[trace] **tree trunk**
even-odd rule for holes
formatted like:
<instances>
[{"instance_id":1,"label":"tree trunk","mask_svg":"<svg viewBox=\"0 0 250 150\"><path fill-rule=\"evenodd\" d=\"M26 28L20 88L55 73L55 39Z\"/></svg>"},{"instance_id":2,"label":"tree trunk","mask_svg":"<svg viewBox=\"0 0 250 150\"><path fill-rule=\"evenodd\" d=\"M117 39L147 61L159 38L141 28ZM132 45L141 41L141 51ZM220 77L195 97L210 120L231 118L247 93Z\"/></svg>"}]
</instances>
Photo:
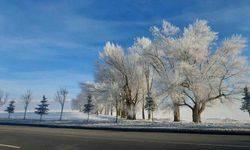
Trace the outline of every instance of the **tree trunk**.
<instances>
[{"instance_id":1,"label":"tree trunk","mask_svg":"<svg viewBox=\"0 0 250 150\"><path fill-rule=\"evenodd\" d=\"M126 118L127 117L126 106L124 102L123 101L120 114L121 116L121 118Z\"/></svg>"},{"instance_id":2,"label":"tree trunk","mask_svg":"<svg viewBox=\"0 0 250 150\"><path fill-rule=\"evenodd\" d=\"M127 119L130 120L136 120L136 113L135 108L135 104L128 104L127 107Z\"/></svg>"},{"instance_id":3,"label":"tree trunk","mask_svg":"<svg viewBox=\"0 0 250 150\"><path fill-rule=\"evenodd\" d=\"M24 119L23 117L24 121L26 118L27 106L25 106Z\"/></svg>"},{"instance_id":4,"label":"tree trunk","mask_svg":"<svg viewBox=\"0 0 250 150\"><path fill-rule=\"evenodd\" d=\"M150 111L152 112L152 123L154 121L153 112L154 111Z\"/></svg>"},{"instance_id":5,"label":"tree trunk","mask_svg":"<svg viewBox=\"0 0 250 150\"><path fill-rule=\"evenodd\" d=\"M201 123L201 113L198 108L200 108L196 105L198 104L195 104L193 109L192 110L192 114L193 122L196 123Z\"/></svg>"},{"instance_id":6,"label":"tree trunk","mask_svg":"<svg viewBox=\"0 0 250 150\"><path fill-rule=\"evenodd\" d=\"M40 118L40 122L42 120L42 116L43 116L41 113Z\"/></svg>"},{"instance_id":7,"label":"tree trunk","mask_svg":"<svg viewBox=\"0 0 250 150\"><path fill-rule=\"evenodd\" d=\"M152 111L148 110L148 120L152 119L151 118L151 112Z\"/></svg>"},{"instance_id":8,"label":"tree trunk","mask_svg":"<svg viewBox=\"0 0 250 150\"><path fill-rule=\"evenodd\" d=\"M100 111L100 114L103 114L104 108L103 106Z\"/></svg>"},{"instance_id":9,"label":"tree trunk","mask_svg":"<svg viewBox=\"0 0 250 150\"><path fill-rule=\"evenodd\" d=\"M8 115L8 119L10 119L10 112Z\"/></svg>"},{"instance_id":10,"label":"tree trunk","mask_svg":"<svg viewBox=\"0 0 250 150\"><path fill-rule=\"evenodd\" d=\"M60 122L62 119L62 115L64 107L64 102L61 109L60 118Z\"/></svg>"},{"instance_id":11,"label":"tree trunk","mask_svg":"<svg viewBox=\"0 0 250 150\"><path fill-rule=\"evenodd\" d=\"M133 113L133 120L136 120L136 113Z\"/></svg>"},{"instance_id":12,"label":"tree trunk","mask_svg":"<svg viewBox=\"0 0 250 150\"><path fill-rule=\"evenodd\" d=\"M149 109L148 111L148 120L152 119L151 118L151 113Z\"/></svg>"},{"instance_id":13,"label":"tree trunk","mask_svg":"<svg viewBox=\"0 0 250 150\"><path fill-rule=\"evenodd\" d=\"M136 105L134 104L132 104L133 108L132 107L133 111L133 119L136 120Z\"/></svg>"},{"instance_id":14,"label":"tree trunk","mask_svg":"<svg viewBox=\"0 0 250 150\"><path fill-rule=\"evenodd\" d=\"M87 122L89 122L89 111L88 113Z\"/></svg>"},{"instance_id":15,"label":"tree trunk","mask_svg":"<svg viewBox=\"0 0 250 150\"><path fill-rule=\"evenodd\" d=\"M125 110L121 110L121 118L126 118L127 114L126 116L126 111Z\"/></svg>"},{"instance_id":16,"label":"tree trunk","mask_svg":"<svg viewBox=\"0 0 250 150\"><path fill-rule=\"evenodd\" d=\"M145 101L143 96L142 107L142 119L145 119L145 107L144 104L145 106L144 101Z\"/></svg>"},{"instance_id":17,"label":"tree trunk","mask_svg":"<svg viewBox=\"0 0 250 150\"><path fill-rule=\"evenodd\" d=\"M174 122L180 122L180 106L179 106L176 104L174 104Z\"/></svg>"},{"instance_id":18,"label":"tree trunk","mask_svg":"<svg viewBox=\"0 0 250 150\"><path fill-rule=\"evenodd\" d=\"M118 119L119 111L116 107L116 116L115 123L118 123Z\"/></svg>"},{"instance_id":19,"label":"tree trunk","mask_svg":"<svg viewBox=\"0 0 250 150\"><path fill-rule=\"evenodd\" d=\"M108 113L106 112L108 112L106 107L105 106L105 110L104 114L107 115Z\"/></svg>"},{"instance_id":20,"label":"tree trunk","mask_svg":"<svg viewBox=\"0 0 250 150\"><path fill-rule=\"evenodd\" d=\"M121 116L121 109L117 108L119 109L116 110L117 116Z\"/></svg>"}]
</instances>

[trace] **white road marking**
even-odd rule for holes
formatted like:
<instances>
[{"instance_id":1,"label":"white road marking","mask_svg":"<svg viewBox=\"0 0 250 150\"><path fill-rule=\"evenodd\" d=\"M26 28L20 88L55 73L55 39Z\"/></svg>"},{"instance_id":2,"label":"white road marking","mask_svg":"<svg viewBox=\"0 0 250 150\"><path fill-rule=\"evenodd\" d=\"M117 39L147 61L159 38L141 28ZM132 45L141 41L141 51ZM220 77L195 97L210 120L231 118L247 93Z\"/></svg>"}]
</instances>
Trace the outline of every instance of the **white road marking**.
<instances>
[{"instance_id":1,"label":"white road marking","mask_svg":"<svg viewBox=\"0 0 250 150\"><path fill-rule=\"evenodd\" d=\"M18 146L4 144L0 144L0 147L5 147L17 149L22 148Z\"/></svg>"}]
</instances>

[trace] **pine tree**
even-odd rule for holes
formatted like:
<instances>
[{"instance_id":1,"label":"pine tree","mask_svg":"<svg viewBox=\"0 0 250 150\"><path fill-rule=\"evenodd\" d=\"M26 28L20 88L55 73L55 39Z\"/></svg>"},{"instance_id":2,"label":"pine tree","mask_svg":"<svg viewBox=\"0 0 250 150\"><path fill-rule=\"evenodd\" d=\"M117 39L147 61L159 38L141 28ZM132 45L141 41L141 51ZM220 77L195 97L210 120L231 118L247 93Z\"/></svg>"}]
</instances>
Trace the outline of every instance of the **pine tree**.
<instances>
[{"instance_id":1,"label":"pine tree","mask_svg":"<svg viewBox=\"0 0 250 150\"><path fill-rule=\"evenodd\" d=\"M88 95L87 100L87 104L84 105L83 113L84 111L84 113L88 113L87 123L89 120L89 115L94 108L94 105L93 104L91 95Z\"/></svg>"},{"instance_id":2,"label":"pine tree","mask_svg":"<svg viewBox=\"0 0 250 150\"><path fill-rule=\"evenodd\" d=\"M248 91L248 87L245 87L244 90L244 97L241 99L243 99L241 108L240 109L245 112L246 110L249 114L250 116L250 96Z\"/></svg>"},{"instance_id":3,"label":"pine tree","mask_svg":"<svg viewBox=\"0 0 250 150\"><path fill-rule=\"evenodd\" d=\"M153 120L153 112L155 111L156 107L156 105L152 97L151 98L151 93L148 93L146 98L146 102L145 109L148 110L149 117L151 113L152 116L152 122Z\"/></svg>"},{"instance_id":4,"label":"pine tree","mask_svg":"<svg viewBox=\"0 0 250 150\"><path fill-rule=\"evenodd\" d=\"M46 103L48 102L46 97L45 96L44 94L43 96L43 101L42 99L41 104L37 105L39 106L34 109L36 109L35 113L39 115L40 115L40 122L42 120L42 116L48 114L49 109L47 108L49 104Z\"/></svg>"},{"instance_id":5,"label":"pine tree","mask_svg":"<svg viewBox=\"0 0 250 150\"><path fill-rule=\"evenodd\" d=\"M10 101L9 105L5 111L9 113L8 118L9 120L10 118L11 113L14 113L15 107L14 103L16 102L13 100L11 101Z\"/></svg>"}]
</instances>

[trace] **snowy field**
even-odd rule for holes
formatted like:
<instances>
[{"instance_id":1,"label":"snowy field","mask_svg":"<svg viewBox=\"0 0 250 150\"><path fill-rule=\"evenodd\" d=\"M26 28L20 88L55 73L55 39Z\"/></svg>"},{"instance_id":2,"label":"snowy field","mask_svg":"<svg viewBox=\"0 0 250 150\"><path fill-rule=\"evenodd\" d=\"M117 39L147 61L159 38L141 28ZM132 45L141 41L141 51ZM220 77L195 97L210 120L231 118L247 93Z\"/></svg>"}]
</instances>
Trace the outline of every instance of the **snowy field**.
<instances>
[{"instance_id":1,"label":"snowy field","mask_svg":"<svg viewBox=\"0 0 250 150\"><path fill-rule=\"evenodd\" d=\"M60 114L60 108L58 103L51 101L49 106L50 110L48 115L43 115L43 121L39 122L39 115L34 113L35 108L40 101L33 101L30 105L26 116L27 120L23 120L23 105L21 101L17 101L16 106L16 110L14 114L11 114L11 119L7 119L8 117L8 113L4 111L8 104L6 104L0 108L0 122L4 123L8 122L13 123L24 123L53 125L74 126L102 127L129 128L147 128L170 129L184 129L219 130L250 131L250 118L247 113L242 112L239 108L240 103L231 104L227 106L219 104L214 107L210 108L208 107L202 115L202 124L196 124L192 123L191 116L191 112L189 109L181 108L181 123L172 123L173 116L171 111L157 111L154 116L159 119L155 119L154 122L147 120L142 120L139 112L137 116L138 120L128 120L120 119L118 124L115 123L115 116L95 115L91 115L88 123L87 120L87 115L81 112L77 111L72 111L70 105L69 101L66 103L62 121L58 121Z\"/></svg>"},{"instance_id":2,"label":"snowy field","mask_svg":"<svg viewBox=\"0 0 250 150\"><path fill-rule=\"evenodd\" d=\"M58 120L60 114L57 112L52 112L44 116L41 122L39 120L39 115L37 115L32 112L27 112L27 120L23 120L23 112L17 112L11 115L11 119L7 119L8 115L6 112L0 112L0 123L18 123L39 124L54 125L73 126L92 127L125 128L143 128L166 129L184 129L205 130L209 130L238 131L250 131L250 121L244 121L244 122L236 120L228 119L209 118L204 120L202 124L195 124L189 121L184 120L179 123L175 123L170 119L155 119L154 122L147 120L137 119L139 120L128 120L120 119L116 125L114 116L96 115L91 115L88 123L87 120L87 115L83 113L74 111L68 112L63 113L63 120L61 121Z\"/></svg>"},{"instance_id":3,"label":"snowy field","mask_svg":"<svg viewBox=\"0 0 250 150\"><path fill-rule=\"evenodd\" d=\"M228 122L248 122L250 121L250 117L247 112L244 112L240 110L241 101L236 101L235 102L221 103L220 102L216 103L211 107L207 107L204 112L203 112L201 117L203 122L221 122L222 120ZM64 112L71 112L64 115L65 119L79 119L79 117L83 119L84 118L84 114L80 113L71 110L71 103L69 100L65 102ZM55 112L59 112L60 110L60 104L52 100L48 100L49 106L49 115L44 117L46 118L44 119L51 119L56 118ZM160 108L154 114L155 118L165 119L169 119L172 120L173 118L173 112L170 110L159 110ZM40 117L38 116L33 113L38 104L40 104L40 101L36 100L37 101L33 100L29 105L28 110L31 114L27 114L27 118L35 119ZM192 117L191 119L192 114L191 110L185 107L181 107L181 120L185 121L186 122L191 122ZM17 100L15 104L15 112L18 112L22 113L24 110L24 105L22 101L21 100ZM7 116L7 113L3 111L5 110L9 103L7 102L6 104L0 107L0 118L3 118ZM141 119L141 109L139 106L138 109L137 119ZM16 114L12 116L14 117L19 115L22 119L21 114Z\"/></svg>"}]
</instances>

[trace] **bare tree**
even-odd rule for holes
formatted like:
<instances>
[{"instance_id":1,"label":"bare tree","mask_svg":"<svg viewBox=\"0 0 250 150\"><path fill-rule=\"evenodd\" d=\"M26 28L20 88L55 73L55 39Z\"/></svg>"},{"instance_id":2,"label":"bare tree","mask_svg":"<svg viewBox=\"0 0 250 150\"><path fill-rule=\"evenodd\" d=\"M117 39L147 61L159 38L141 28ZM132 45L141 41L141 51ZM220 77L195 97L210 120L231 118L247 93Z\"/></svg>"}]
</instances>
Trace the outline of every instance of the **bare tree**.
<instances>
[{"instance_id":1,"label":"bare tree","mask_svg":"<svg viewBox=\"0 0 250 150\"><path fill-rule=\"evenodd\" d=\"M60 103L61 107L60 120L62 120L62 115L64 107L64 106L68 92L66 88L61 88L63 89L59 89L56 93L55 97L55 101Z\"/></svg>"},{"instance_id":2,"label":"bare tree","mask_svg":"<svg viewBox=\"0 0 250 150\"><path fill-rule=\"evenodd\" d=\"M5 92L0 89L0 108L2 106L7 102L9 94Z\"/></svg>"},{"instance_id":3,"label":"bare tree","mask_svg":"<svg viewBox=\"0 0 250 150\"><path fill-rule=\"evenodd\" d=\"M23 98L25 112L24 113L24 119L23 117L24 121L26 118L26 114L28 106L32 99L32 92L29 90L27 90L26 93L21 96L22 100Z\"/></svg>"}]
</instances>

